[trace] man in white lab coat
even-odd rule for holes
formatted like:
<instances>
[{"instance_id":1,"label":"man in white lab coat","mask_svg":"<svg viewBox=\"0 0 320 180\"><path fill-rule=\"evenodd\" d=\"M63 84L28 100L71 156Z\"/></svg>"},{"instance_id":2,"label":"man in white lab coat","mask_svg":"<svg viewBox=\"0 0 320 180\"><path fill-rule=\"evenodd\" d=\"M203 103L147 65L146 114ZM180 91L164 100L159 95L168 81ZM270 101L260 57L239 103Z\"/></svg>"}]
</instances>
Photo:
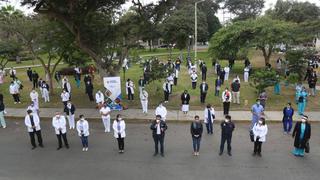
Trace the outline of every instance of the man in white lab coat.
<instances>
[{"instance_id":1,"label":"man in white lab coat","mask_svg":"<svg viewBox=\"0 0 320 180\"><path fill-rule=\"evenodd\" d=\"M52 120L52 124L55 130L55 132L57 136L59 145L58 146L57 150L60 150L62 147L62 137L66 148L69 149L69 145L67 139L66 119L65 118L60 112L56 112L56 114L53 118Z\"/></svg>"},{"instance_id":2,"label":"man in white lab coat","mask_svg":"<svg viewBox=\"0 0 320 180\"><path fill-rule=\"evenodd\" d=\"M64 105L64 109L67 105L67 103L70 99L70 94L64 90L63 91L61 94L61 99Z\"/></svg>"},{"instance_id":3,"label":"man in white lab coat","mask_svg":"<svg viewBox=\"0 0 320 180\"><path fill-rule=\"evenodd\" d=\"M102 120L104 125L105 130L106 134L108 132L110 132L110 116L111 110L108 106L106 102L105 105L101 108L99 112L100 112Z\"/></svg>"},{"instance_id":4,"label":"man in white lab coat","mask_svg":"<svg viewBox=\"0 0 320 180\"><path fill-rule=\"evenodd\" d=\"M30 97L32 102L33 102L34 107L38 112L39 110L39 97L38 92L34 89L30 92Z\"/></svg>"},{"instance_id":5,"label":"man in white lab coat","mask_svg":"<svg viewBox=\"0 0 320 180\"><path fill-rule=\"evenodd\" d=\"M25 124L30 137L32 148L32 150L36 148L37 147L35 141L35 133L37 136L38 142L40 147L44 148L41 134L40 121L40 120L37 114L32 112L32 110L28 110L27 113L27 115L25 117Z\"/></svg>"},{"instance_id":6,"label":"man in white lab coat","mask_svg":"<svg viewBox=\"0 0 320 180\"><path fill-rule=\"evenodd\" d=\"M102 108L104 101L104 95L99 89L95 95L96 103L97 103L97 107L100 109L101 106Z\"/></svg>"},{"instance_id":7,"label":"man in white lab coat","mask_svg":"<svg viewBox=\"0 0 320 180\"><path fill-rule=\"evenodd\" d=\"M161 120L166 121L167 112L166 107L163 106L162 101L156 109L155 112L156 117L158 115L162 116L161 117Z\"/></svg>"}]
</instances>

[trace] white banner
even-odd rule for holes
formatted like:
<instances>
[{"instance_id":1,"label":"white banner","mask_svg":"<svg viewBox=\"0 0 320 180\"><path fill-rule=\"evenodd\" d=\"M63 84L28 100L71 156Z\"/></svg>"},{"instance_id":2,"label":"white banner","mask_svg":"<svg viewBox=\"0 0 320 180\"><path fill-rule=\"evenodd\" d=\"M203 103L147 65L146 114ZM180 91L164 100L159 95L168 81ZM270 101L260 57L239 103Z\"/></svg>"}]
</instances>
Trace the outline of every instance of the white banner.
<instances>
[{"instance_id":1,"label":"white banner","mask_svg":"<svg viewBox=\"0 0 320 180\"><path fill-rule=\"evenodd\" d=\"M104 86L106 89L105 95L106 99L106 102L111 109L116 110L121 110L122 108L121 103L122 99L121 94L121 84L120 77L105 77L103 78Z\"/></svg>"}]
</instances>

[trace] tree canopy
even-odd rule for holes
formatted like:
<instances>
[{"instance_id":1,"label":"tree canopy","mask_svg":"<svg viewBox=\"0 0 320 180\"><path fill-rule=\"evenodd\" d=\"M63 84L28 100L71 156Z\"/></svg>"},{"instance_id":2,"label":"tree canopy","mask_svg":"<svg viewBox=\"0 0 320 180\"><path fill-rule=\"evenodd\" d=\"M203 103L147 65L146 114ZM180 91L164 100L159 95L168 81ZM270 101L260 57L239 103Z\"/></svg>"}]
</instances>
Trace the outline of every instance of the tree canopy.
<instances>
[{"instance_id":1,"label":"tree canopy","mask_svg":"<svg viewBox=\"0 0 320 180\"><path fill-rule=\"evenodd\" d=\"M262 10L264 7L265 0L224 0L224 8L228 9L229 11L237 16L235 19L236 20L245 20L251 18L255 18L259 15L261 14Z\"/></svg>"}]
</instances>

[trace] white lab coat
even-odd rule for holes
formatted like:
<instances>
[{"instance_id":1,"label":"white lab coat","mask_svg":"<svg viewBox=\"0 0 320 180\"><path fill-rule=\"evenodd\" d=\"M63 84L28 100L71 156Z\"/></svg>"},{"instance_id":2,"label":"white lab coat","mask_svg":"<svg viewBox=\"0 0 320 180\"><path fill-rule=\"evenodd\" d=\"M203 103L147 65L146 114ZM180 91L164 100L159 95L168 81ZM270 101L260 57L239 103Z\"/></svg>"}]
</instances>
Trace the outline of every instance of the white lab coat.
<instances>
[{"instance_id":1,"label":"white lab coat","mask_svg":"<svg viewBox=\"0 0 320 180\"><path fill-rule=\"evenodd\" d=\"M97 92L95 96L97 105L99 103L103 104L104 102L104 97L103 93L99 93Z\"/></svg>"},{"instance_id":2,"label":"white lab coat","mask_svg":"<svg viewBox=\"0 0 320 180\"><path fill-rule=\"evenodd\" d=\"M19 92L19 86L16 84L12 84L9 86L9 90L10 94L18 94Z\"/></svg>"},{"instance_id":3,"label":"white lab coat","mask_svg":"<svg viewBox=\"0 0 320 180\"><path fill-rule=\"evenodd\" d=\"M268 132L268 128L267 125L261 125L261 126L257 123L256 123L253 128L253 130L254 138L255 142L258 136L260 137L259 142L265 142L266 140L266 136Z\"/></svg>"},{"instance_id":4,"label":"white lab coat","mask_svg":"<svg viewBox=\"0 0 320 180\"><path fill-rule=\"evenodd\" d=\"M89 130L89 124L87 120L83 120L82 122L82 120L78 120L76 126L77 132L78 130L78 134L81 138L82 134L81 133L81 128L80 128L82 125L83 134L84 136L88 136L90 135Z\"/></svg>"},{"instance_id":5,"label":"white lab coat","mask_svg":"<svg viewBox=\"0 0 320 180\"><path fill-rule=\"evenodd\" d=\"M192 73L190 77L192 82L197 82L197 79L198 77L196 73Z\"/></svg>"},{"instance_id":6,"label":"white lab coat","mask_svg":"<svg viewBox=\"0 0 320 180\"><path fill-rule=\"evenodd\" d=\"M70 95L67 91L66 93L61 93L61 98L63 103L64 102L69 101L70 97Z\"/></svg>"},{"instance_id":7,"label":"white lab coat","mask_svg":"<svg viewBox=\"0 0 320 180\"><path fill-rule=\"evenodd\" d=\"M227 66L224 68L225 74L225 79L223 80L227 81L229 77L230 68Z\"/></svg>"},{"instance_id":8,"label":"white lab coat","mask_svg":"<svg viewBox=\"0 0 320 180\"><path fill-rule=\"evenodd\" d=\"M226 91L228 92L224 91L223 90L222 97L222 101L225 102L231 102L232 96L230 91ZM226 96L227 92L229 93L229 97L228 101L226 97L228 96Z\"/></svg>"},{"instance_id":9,"label":"white lab coat","mask_svg":"<svg viewBox=\"0 0 320 180\"><path fill-rule=\"evenodd\" d=\"M61 131L61 133L64 134L66 133L66 121L65 117L61 115L59 119L55 116L54 118L53 116L52 123L52 124L55 130L55 132L57 135L60 134L60 129Z\"/></svg>"},{"instance_id":10,"label":"white lab coat","mask_svg":"<svg viewBox=\"0 0 320 180\"><path fill-rule=\"evenodd\" d=\"M40 124L40 120L37 114L36 113L32 113L34 122L35 130L37 131L41 130ZM34 132L34 129L32 127L30 117L31 116L27 115L25 117L25 124L27 128L28 132Z\"/></svg>"},{"instance_id":11,"label":"white lab coat","mask_svg":"<svg viewBox=\"0 0 320 180\"><path fill-rule=\"evenodd\" d=\"M114 120L113 124L114 136L116 138L118 138L118 134L122 135L121 136L121 138L125 138L126 136L125 130L126 128L125 121L123 120L120 121L120 130L119 132L117 127L118 123L117 120Z\"/></svg>"},{"instance_id":12,"label":"white lab coat","mask_svg":"<svg viewBox=\"0 0 320 180\"><path fill-rule=\"evenodd\" d=\"M132 94L134 94L134 85L132 81L128 81L130 82L126 82L126 94L128 94L129 93L128 88L130 88Z\"/></svg>"},{"instance_id":13,"label":"white lab coat","mask_svg":"<svg viewBox=\"0 0 320 180\"><path fill-rule=\"evenodd\" d=\"M208 108L205 108L204 113L204 123L208 123ZM215 115L215 111L213 107L212 106L210 110L211 114L211 115ZM211 120L212 120L212 124L214 121L213 116Z\"/></svg>"},{"instance_id":14,"label":"white lab coat","mask_svg":"<svg viewBox=\"0 0 320 180\"><path fill-rule=\"evenodd\" d=\"M161 116L163 121L167 120L166 119L167 112L166 107L162 106L158 106L155 111L155 115L160 115Z\"/></svg>"},{"instance_id":15,"label":"white lab coat","mask_svg":"<svg viewBox=\"0 0 320 180\"><path fill-rule=\"evenodd\" d=\"M31 101L33 101L34 105L35 108L38 109L39 109L39 102L38 98L39 96L37 92L36 91L34 92L31 91L30 94Z\"/></svg>"}]
</instances>

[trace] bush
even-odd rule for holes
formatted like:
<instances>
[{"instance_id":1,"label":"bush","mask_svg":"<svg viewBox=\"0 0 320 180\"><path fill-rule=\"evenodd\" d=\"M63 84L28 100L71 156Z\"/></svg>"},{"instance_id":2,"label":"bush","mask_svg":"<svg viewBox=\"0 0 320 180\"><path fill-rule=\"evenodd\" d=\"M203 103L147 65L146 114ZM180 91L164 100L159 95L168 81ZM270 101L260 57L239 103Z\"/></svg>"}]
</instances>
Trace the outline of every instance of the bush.
<instances>
[{"instance_id":1,"label":"bush","mask_svg":"<svg viewBox=\"0 0 320 180\"><path fill-rule=\"evenodd\" d=\"M261 69L256 71L255 72L252 76L253 81L254 82L249 84L254 87L255 87L258 93L260 93L268 87L273 86L278 82L280 81L280 77L281 76L277 75L276 71L272 70Z\"/></svg>"},{"instance_id":2,"label":"bush","mask_svg":"<svg viewBox=\"0 0 320 180\"><path fill-rule=\"evenodd\" d=\"M65 67L67 68L63 68L59 70L61 75L65 75L68 76L73 75L75 74L74 69L74 67ZM83 74L88 74L88 72L89 66L84 66L86 67L81 67L82 73Z\"/></svg>"}]
</instances>

